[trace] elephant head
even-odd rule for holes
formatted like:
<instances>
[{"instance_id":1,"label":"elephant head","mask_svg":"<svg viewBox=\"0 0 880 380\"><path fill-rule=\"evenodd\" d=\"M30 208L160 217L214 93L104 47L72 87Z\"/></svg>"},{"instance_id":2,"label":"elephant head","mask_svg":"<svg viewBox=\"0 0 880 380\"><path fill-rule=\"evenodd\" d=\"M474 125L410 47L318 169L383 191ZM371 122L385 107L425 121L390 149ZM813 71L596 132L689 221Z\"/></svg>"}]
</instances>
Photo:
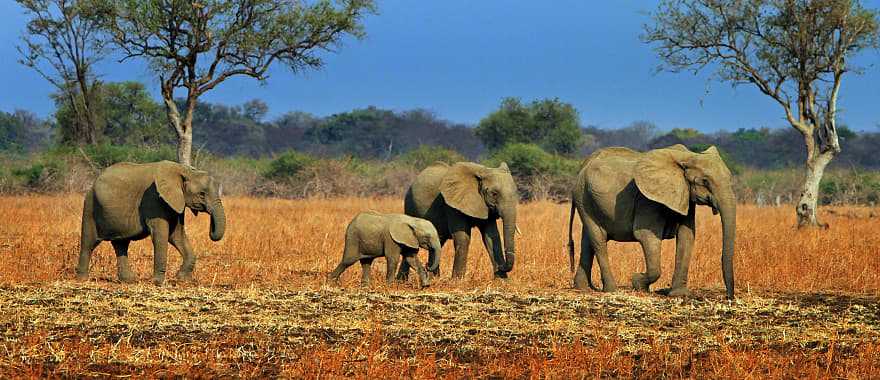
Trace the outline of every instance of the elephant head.
<instances>
[{"instance_id":1,"label":"elephant head","mask_svg":"<svg viewBox=\"0 0 880 380\"><path fill-rule=\"evenodd\" d=\"M508 272L513 269L515 258L515 235L519 196L516 184L506 163L501 163L497 169L472 163L455 163L449 170L440 185L440 190L447 204L468 216L479 219L493 220L500 217L503 225L504 257L495 258L499 265L498 271Z\"/></svg>"},{"instance_id":2,"label":"elephant head","mask_svg":"<svg viewBox=\"0 0 880 380\"><path fill-rule=\"evenodd\" d=\"M210 239L214 241L221 240L225 232L226 221L225 212L221 199L222 193L222 186L206 172L174 163L168 162L158 166L155 175L155 184L161 198L177 213L183 213L185 207L190 209L196 216L199 211L207 212L211 217Z\"/></svg>"},{"instance_id":3,"label":"elephant head","mask_svg":"<svg viewBox=\"0 0 880 380\"><path fill-rule=\"evenodd\" d=\"M439 265L440 259L441 246L438 233L432 223L426 220L417 218L408 217L406 218L400 218L392 221L389 227L389 233L394 241L405 246L416 249L421 248L427 250L429 254L429 258L434 261L428 263L428 271L436 271Z\"/></svg>"},{"instance_id":4,"label":"elephant head","mask_svg":"<svg viewBox=\"0 0 880 380\"><path fill-rule=\"evenodd\" d=\"M680 215L687 215L691 204L705 205L711 207L715 215L720 213L722 224L723 238L721 258L723 275L728 298L734 298L733 260L736 226L736 199L732 184L732 176L715 147L711 147L700 153L691 152L681 144L666 148L654 150L646 153L639 161L636 168L635 181L638 188L647 198L664 205Z\"/></svg>"}]
</instances>

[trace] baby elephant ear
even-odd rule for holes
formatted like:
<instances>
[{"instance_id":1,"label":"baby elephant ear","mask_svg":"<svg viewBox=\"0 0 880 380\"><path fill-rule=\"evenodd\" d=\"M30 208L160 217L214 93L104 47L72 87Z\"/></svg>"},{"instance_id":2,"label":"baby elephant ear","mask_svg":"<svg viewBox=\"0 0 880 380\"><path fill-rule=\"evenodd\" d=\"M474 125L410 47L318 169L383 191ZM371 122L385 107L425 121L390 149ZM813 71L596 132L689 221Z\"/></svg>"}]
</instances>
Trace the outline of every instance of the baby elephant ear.
<instances>
[{"instance_id":1,"label":"baby elephant ear","mask_svg":"<svg viewBox=\"0 0 880 380\"><path fill-rule=\"evenodd\" d=\"M178 214L183 213L185 207L185 203L183 189L184 175L185 168L178 164L168 161L164 161L156 164L156 168L154 181L160 197Z\"/></svg>"},{"instance_id":2,"label":"baby elephant ear","mask_svg":"<svg viewBox=\"0 0 880 380\"><path fill-rule=\"evenodd\" d=\"M457 163L448 170L440 185L440 190L446 203L457 210L471 217L482 219L488 219L488 208L481 194L479 182L478 171L482 168L478 165L470 163Z\"/></svg>"},{"instance_id":3,"label":"baby elephant ear","mask_svg":"<svg viewBox=\"0 0 880 380\"><path fill-rule=\"evenodd\" d=\"M638 188L648 199L662 204L683 216L688 214L690 198L689 187L685 178L684 170L677 161L674 154L666 149L659 149L644 153L637 163L635 173L635 181Z\"/></svg>"},{"instance_id":4,"label":"baby elephant ear","mask_svg":"<svg viewBox=\"0 0 880 380\"><path fill-rule=\"evenodd\" d=\"M393 240L398 243L408 247L418 249L419 245L418 241L411 226L405 222L396 220L391 222L389 229L390 234Z\"/></svg>"}]
</instances>

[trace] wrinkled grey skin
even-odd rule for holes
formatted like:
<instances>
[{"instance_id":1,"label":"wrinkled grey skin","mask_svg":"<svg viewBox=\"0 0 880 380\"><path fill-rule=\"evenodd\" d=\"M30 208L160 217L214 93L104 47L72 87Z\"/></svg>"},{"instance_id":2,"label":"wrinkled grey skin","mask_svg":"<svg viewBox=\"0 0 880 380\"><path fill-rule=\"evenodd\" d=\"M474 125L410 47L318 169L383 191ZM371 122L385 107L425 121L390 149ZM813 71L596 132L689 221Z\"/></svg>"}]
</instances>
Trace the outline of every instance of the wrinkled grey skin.
<instances>
[{"instance_id":1,"label":"wrinkled grey skin","mask_svg":"<svg viewBox=\"0 0 880 380\"><path fill-rule=\"evenodd\" d=\"M181 281L191 281L196 259L184 229L184 211L187 207L195 214L201 211L211 214L210 238L214 241L219 241L225 233L226 220L224 208L220 198L220 185L206 172L168 161L145 164L121 163L110 166L101 173L85 197L83 212L80 253L76 274L78 279L87 279L91 254L101 241L110 241L116 252L118 277L121 282L131 283L136 280L128 261L128 248L131 241L152 237L154 252L153 283L161 286L165 277L167 259L166 254L168 242L182 254L183 263L176 276Z\"/></svg>"},{"instance_id":2,"label":"wrinkled grey skin","mask_svg":"<svg viewBox=\"0 0 880 380\"><path fill-rule=\"evenodd\" d=\"M478 228L490 259L495 277L504 279L513 268L515 257L515 231L519 197L516 185L506 163L502 163L497 169L469 162L460 162L451 166L440 161L421 171L405 195L405 214L429 220L436 227L443 245L449 238L453 239L455 252L452 276L459 279L465 275L472 227ZM408 276L409 266L403 262L397 279L405 280ZM502 242L496 222L499 217L502 221L504 241L504 254L502 254ZM429 266L437 268L433 272L439 276L436 258L429 255Z\"/></svg>"},{"instance_id":3,"label":"wrinkled grey skin","mask_svg":"<svg viewBox=\"0 0 880 380\"><path fill-rule=\"evenodd\" d=\"M646 272L632 274L633 288L645 291L660 277L660 258L661 240L676 238L675 268L671 287L659 292L672 296L688 295L687 278L695 231L695 205L709 205L715 214L721 213L723 240L721 256L722 270L728 298L734 298L733 258L736 223L736 200L732 185L731 175L714 146L701 153L693 153L681 144L670 147L642 153L623 148L609 148L598 150L584 161L573 191L573 201L569 223L569 253L571 266L574 267L574 245L572 237L573 214L576 208L583 225L580 260L574 280L575 288L599 290L592 284L591 273L594 255L599 263L604 292L616 291L617 286L609 266L606 247L608 240L641 243L646 261Z\"/></svg>"},{"instance_id":4,"label":"wrinkled grey skin","mask_svg":"<svg viewBox=\"0 0 880 380\"><path fill-rule=\"evenodd\" d=\"M418 257L419 248L426 249L430 255L439 255L441 247L437 232L433 225L425 220L401 214L382 214L374 212L365 212L357 215L346 228L345 244L342 261L328 276L328 281L337 282L342 273L355 262L360 261L362 268L362 286L368 286L370 282L370 273L372 261L378 257L385 257L387 265L386 281L390 283L394 280L394 273L402 256L407 263L416 268L422 288L430 285L430 280ZM435 270L439 260L434 260L434 267L427 269Z\"/></svg>"}]
</instances>

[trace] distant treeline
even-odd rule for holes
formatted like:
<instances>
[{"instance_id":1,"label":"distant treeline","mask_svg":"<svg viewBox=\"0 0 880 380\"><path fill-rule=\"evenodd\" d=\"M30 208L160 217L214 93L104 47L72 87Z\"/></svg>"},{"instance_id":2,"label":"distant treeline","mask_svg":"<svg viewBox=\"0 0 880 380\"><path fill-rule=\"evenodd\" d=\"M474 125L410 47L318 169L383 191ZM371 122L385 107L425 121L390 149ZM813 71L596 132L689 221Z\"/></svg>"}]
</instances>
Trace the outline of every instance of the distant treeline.
<instances>
[{"instance_id":1,"label":"distant treeline","mask_svg":"<svg viewBox=\"0 0 880 380\"><path fill-rule=\"evenodd\" d=\"M321 117L303 112L290 112L272 120L266 120L267 106L257 99L238 106L199 102L195 114L194 151L208 152L218 156L273 157L291 149L319 157L352 157L368 160L390 160L424 145L444 147L472 160L488 157L491 153L477 133L481 128L448 121L427 110L393 111L372 107ZM648 121L638 121L622 128L607 129L591 126L577 126L582 136L574 151L554 152L552 147L542 146L544 150L571 158L581 158L602 146L623 146L642 151L679 143L699 151L713 144L720 149L731 166L764 169L801 167L806 153L799 134L791 128L742 128L738 130L705 133L692 129L674 129L665 131ZM122 92L115 97L117 104L108 107L101 142L105 144L160 147L174 143L173 131L167 127L161 107L147 97L143 99ZM0 150L21 153L45 151L56 144L64 114L62 109L54 120L44 120L25 110L17 110L11 113L0 112ZM880 169L876 151L880 143L880 132L856 131L839 126L842 152L832 163L832 167L870 169Z\"/></svg>"}]
</instances>

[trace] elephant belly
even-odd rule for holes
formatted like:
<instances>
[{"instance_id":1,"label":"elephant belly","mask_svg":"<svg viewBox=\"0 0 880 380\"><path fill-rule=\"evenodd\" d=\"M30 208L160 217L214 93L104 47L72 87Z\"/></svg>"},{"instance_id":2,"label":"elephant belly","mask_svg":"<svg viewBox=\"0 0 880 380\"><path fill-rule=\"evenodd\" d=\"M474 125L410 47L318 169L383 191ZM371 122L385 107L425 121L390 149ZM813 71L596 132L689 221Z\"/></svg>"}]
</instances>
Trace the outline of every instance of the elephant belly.
<instances>
[{"instance_id":1,"label":"elephant belly","mask_svg":"<svg viewBox=\"0 0 880 380\"><path fill-rule=\"evenodd\" d=\"M138 213L130 213L123 210L108 210L102 207L96 207L95 214L95 221L98 237L102 240L118 240L122 239L139 240L144 238L149 235L144 224L141 220Z\"/></svg>"}]
</instances>

